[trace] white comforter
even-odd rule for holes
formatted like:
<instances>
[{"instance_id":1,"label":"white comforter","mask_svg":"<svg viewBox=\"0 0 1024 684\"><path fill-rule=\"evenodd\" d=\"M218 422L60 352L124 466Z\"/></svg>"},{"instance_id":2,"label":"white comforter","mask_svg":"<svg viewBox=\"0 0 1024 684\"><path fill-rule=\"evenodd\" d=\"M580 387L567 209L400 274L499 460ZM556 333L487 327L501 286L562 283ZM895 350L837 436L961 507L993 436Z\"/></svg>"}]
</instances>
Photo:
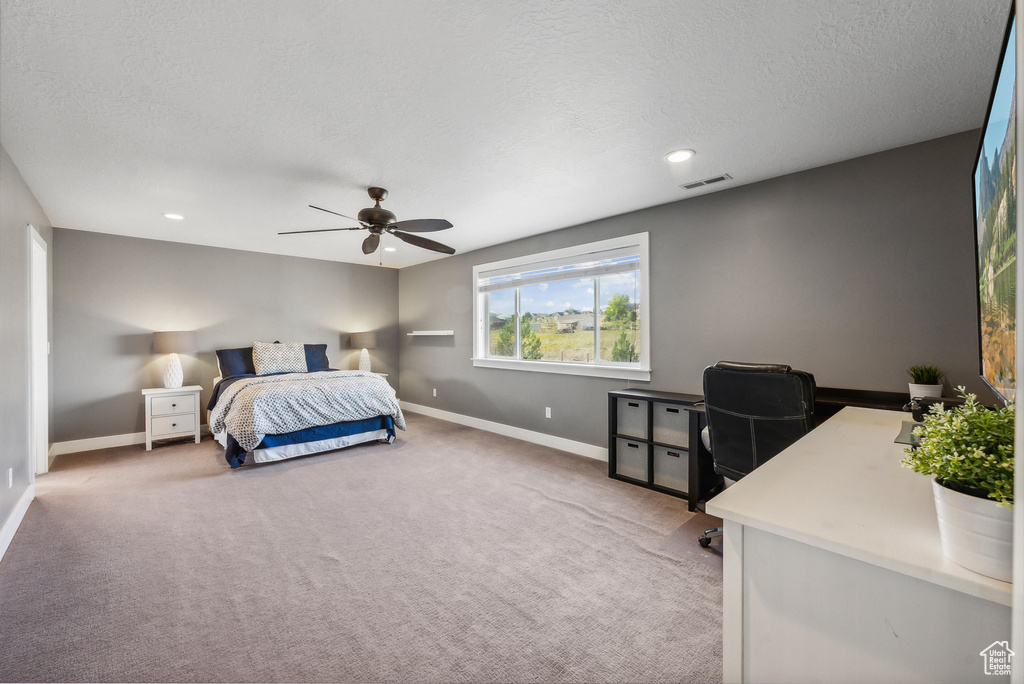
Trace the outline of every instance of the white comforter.
<instances>
[{"instance_id":1,"label":"white comforter","mask_svg":"<svg viewBox=\"0 0 1024 684\"><path fill-rule=\"evenodd\" d=\"M312 427L385 415L391 416L399 429L405 429L405 421L394 391L382 376L362 371L333 371L310 373L293 373L252 378L236 381L222 393L210 415L210 430L215 433L226 430L246 452L253 451L267 434L282 434Z\"/></svg>"}]
</instances>

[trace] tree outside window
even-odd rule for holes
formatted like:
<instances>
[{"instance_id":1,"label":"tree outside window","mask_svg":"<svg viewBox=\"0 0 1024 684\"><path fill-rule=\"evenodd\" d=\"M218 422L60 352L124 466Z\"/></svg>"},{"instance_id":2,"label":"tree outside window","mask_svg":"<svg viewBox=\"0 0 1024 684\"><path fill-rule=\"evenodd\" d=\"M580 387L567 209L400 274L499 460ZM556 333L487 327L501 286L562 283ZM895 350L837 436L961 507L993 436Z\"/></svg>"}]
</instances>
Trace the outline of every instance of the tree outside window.
<instances>
[{"instance_id":1,"label":"tree outside window","mask_svg":"<svg viewBox=\"0 0 1024 684\"><path fill-rule=\"evenodd\" d=\"M639 361L640 323L638 313L639 271L600 277L600 287L602 306L601 328L600 332L601 344L601 360L619 363L634 363Z\"/></svg>"}]
</instances>

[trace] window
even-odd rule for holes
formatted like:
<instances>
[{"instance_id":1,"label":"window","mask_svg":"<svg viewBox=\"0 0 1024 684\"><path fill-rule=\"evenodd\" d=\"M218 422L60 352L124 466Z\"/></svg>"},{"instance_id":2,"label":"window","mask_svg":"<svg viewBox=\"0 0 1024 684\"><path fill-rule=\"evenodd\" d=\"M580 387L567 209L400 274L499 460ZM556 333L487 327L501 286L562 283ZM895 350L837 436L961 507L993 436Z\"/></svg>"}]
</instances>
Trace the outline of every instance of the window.
<instances>
[{"instance_id":1,"label":"window","mask_svg":"<svg viewBox=\"0 0 1024 684\"><path fill-rule=\"evenodd\" d=\"M474 365L479 366L645 380L650 379L648 271L648 233L644 233L473 267L475 320Z\"/></svg>"}]
</instances>

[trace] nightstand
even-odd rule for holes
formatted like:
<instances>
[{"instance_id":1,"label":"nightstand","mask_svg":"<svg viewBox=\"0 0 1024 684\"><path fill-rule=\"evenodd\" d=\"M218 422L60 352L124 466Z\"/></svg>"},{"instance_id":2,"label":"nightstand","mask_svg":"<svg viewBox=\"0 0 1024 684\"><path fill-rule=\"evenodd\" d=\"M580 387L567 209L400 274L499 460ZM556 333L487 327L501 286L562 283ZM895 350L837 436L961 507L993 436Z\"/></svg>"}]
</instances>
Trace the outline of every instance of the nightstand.
<instances>
[{"instance_id":1,"label":"nightstand","mask_svg":"<svg viewBox=\"0 0 1024 684\"><path fill-rule=\"evenodd\" d=\"M152 450L152 442L158 440L193 436L196 444L200 442L199 397L202 386L185 386L178 388L155 388L142 390L145 399L146 451Z\"/></svg>"}]
</instances>

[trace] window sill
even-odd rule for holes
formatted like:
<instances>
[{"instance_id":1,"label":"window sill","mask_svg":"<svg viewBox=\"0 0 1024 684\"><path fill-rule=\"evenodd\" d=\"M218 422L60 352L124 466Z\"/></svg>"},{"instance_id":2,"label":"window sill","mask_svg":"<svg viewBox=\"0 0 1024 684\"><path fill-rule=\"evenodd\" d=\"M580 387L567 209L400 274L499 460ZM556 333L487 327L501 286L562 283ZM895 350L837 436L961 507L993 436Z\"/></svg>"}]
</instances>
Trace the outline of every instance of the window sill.
<instances>
[{"instance_id":1,"label":"window sill","mask_svg":"<svg viewBox=\"0 0 1024 684\"><path fill-rule=\"evenodd\" d=\"M549 361L537 361L489 358L472 358L474 367L480 367L571 375L634 380L650 382L651 369L607 366Z\"/></svg>"}]
</instances>

